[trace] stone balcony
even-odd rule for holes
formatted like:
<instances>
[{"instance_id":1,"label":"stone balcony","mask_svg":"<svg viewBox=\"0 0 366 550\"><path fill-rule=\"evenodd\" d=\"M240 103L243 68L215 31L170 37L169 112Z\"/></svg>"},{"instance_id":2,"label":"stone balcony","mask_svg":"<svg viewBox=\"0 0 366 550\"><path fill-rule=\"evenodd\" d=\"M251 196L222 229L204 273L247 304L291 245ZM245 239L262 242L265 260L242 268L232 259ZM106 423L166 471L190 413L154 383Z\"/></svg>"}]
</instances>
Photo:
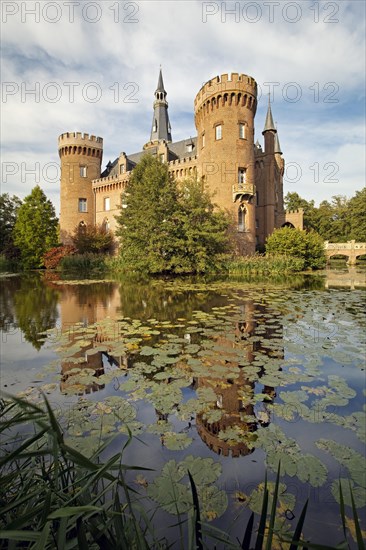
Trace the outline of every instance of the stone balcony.
<instances>
[{"instance_id":1,"label":"stone balcony","mask_svg":"<svg viewBox=\"0 0 366 550\"><path fill-rule=\"evenodd\" d=\"M239 198L250 198L254 196L256 192L255 185L250 183L237 183L232 186L233 198L233 202L234 202Z\"/></svg>"}]
</instances>

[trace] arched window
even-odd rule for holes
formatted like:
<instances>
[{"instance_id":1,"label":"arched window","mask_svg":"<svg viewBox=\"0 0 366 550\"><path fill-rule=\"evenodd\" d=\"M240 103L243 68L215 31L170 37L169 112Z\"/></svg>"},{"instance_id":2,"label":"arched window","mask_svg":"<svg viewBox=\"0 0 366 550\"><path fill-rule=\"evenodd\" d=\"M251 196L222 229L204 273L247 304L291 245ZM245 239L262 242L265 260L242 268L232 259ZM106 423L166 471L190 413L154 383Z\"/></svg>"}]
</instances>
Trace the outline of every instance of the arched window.
<instances>
[{"instance_id":1,"label":"arched window","mask_svg":"<svg viewBox=\"0 0 366 550\"><path fill-rule=\"evenodd\" d=\"M244 205L240 205L238 211L238 231L242 232L245 231L246 215L247 212L245 207Z\"/></svg>"}]
</instances>

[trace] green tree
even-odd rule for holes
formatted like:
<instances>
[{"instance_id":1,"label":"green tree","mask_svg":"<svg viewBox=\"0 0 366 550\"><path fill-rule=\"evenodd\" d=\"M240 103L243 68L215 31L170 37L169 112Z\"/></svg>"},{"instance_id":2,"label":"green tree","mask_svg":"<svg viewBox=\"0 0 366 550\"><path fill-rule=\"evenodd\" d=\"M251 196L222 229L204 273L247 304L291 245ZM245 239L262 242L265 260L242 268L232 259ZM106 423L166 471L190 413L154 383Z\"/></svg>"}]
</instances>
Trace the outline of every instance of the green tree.
<instances>
[{"instance_id":1,"label":"green tree","mask_svg":"<svg viewBox=\"0 0 366 550\"><path fill-rule=\"evenodd\" d=\"M19 250L14 246L13 232L17 216L18 210L22 203L20 199L15 195L11 197L6 193L0 195L0 253L5 255L7 258L11 259L19 256Z\"/></svg>"},{"instance_id":2,"label":"green tree","mask_svg":"<svg viewBox=\"0 0 366 550\"><path fill-rule=\"evenodd\" d=\"M41 188L37 185L27 197L19 208L14 228L14 244L20 248L22 265L27 269L43 267L43 254L50 248L57 244L57 233L58 221L56 217L54 208L50 200L49 201Z\"/></svg>"},{"instance_id":3,"label":"green tree","mask_svg":"<svg viewBox=\"0 0 366 550\"><path fill-rule=\"evenodd\" d=\"M366 186L360 191L356 191L355 196L350 199L348 205L348 218L350 225L350 229L349 238L355 240L359 242L366 242Z\"/></svg>"},{"instance_id":4,"label":"green tree","mask_svg":"<svg viewBox=\"0 0 366 550\"><path fill-rule=\"evenodd\" d=\"M184 238L181 261L185 271L196 273L201 273L212 270L216 268L219 255L228 251L229 247L228 231L229 225L229 218L223 211L215 210L209 193L203 190L201 182L194 180L188 180L180 183L180 221L182 224L182 231Z\"/></svg>"},{"instance_id":5,"label":"green tree","mask_svg":"<svg viewBox=\"0 0 366 550\"><path fill-rule=\"evenodd\" d=\"M286 227L276 230L268 237L266 245L266 252L270 255L282 255L295 257L303 259L304 264L304 268L319 269L323 267L326 263L324 249L324 242L320 235L313 231L308 232Z\"/></svg>"},{"instance_id":6,"label":"green tree","mask_svg":"<svg viewBox=\"0 0 366 550\"><path fill-rule=\"evenodd\" d=\"M124 200L126 206L117 218L118 226L117 234L120 238L120 257L122 265L127 269L137 272L153 273L193 273L207 271L214 265L217 254L224 251L227 244L225 233L228 224L223 214L214 211L207 194L202 191L199 184L194 182L187 182L179 188L174 180L170 178L167 165L158 161L154 156L146 155L135 167L125 193Z\"/></svg>"}]
</instances>

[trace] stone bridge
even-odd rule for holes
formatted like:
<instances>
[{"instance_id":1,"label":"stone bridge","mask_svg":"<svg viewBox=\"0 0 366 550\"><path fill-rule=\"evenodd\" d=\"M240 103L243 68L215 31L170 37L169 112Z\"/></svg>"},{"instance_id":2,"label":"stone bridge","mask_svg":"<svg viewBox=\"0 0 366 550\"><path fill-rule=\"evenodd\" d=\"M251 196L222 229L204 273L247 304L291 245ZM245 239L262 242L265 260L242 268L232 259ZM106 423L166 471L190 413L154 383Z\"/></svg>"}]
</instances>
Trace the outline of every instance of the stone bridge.
<instances>
[{"instance_id":1,"label":"stone bridge","mask_svg":"<svg viewBox=\"0 0 366 550\"><path fill-rule=\"evenodd\" d=\"M353 240L346 243L331 243L325 240L325 251L327 262L333 256L338 255L342 255L348 257L347 263L350 265L355 265L358 257L362 255L366 255L366 243L357 243Z\"/></svg>"}]
</instances>

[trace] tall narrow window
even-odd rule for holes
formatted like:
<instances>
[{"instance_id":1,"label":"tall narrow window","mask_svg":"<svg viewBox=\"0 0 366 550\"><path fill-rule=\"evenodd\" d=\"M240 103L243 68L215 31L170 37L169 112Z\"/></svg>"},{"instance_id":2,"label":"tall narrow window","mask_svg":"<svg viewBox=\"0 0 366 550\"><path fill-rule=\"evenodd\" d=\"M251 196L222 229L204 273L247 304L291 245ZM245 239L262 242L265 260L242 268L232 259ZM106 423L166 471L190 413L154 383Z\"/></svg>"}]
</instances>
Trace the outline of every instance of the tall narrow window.
<instances>
[{"instance_id":1,"label":"tall narrow window","mask_svg":"<svg viewBox=\"0 0 366 550\"><path fill-rule=\"evenodd\" d=\"M81 212L87 212L87 199L85 198L79 198L78 201L78 211Z\"/></svg>"},{"instance_id":2,"label":"tall narrow window","mask_svg":"<svg viewBox=\"0 0 366 550\"><path fill-rule=\"evenodd\" d=\"M158 120L154 119L153 129L152 130L153 132L157 132L157 121Z\"/></svg>"},{"instance_id":3,"label":"tall narrow window","mask_svg":"<svg viewBox=\"0 0 366 550\"><path fill-rule=\"evenodd\" d=\"M222 139L222 125L217 125L215 128L215 139L218 140Z\"/></svg>"},{"instance_id":4,"label":"tall narrow window","mask_svg":"<svg viewBox=\"0 0 366 550\"><path fill-rule=\"evenodd\" d=\"M242 231L241 232L245 231L245 221L246 211L245 207L241 206L240 206L238 210L238 231Z\"/></svg>"},{"instance_id":5,"label":"tall narrow window","mask_svg":"<svg viewBox=\"0 0 366 550\"><path fill-rule=\"evenodd\" d=\"M80 166L80 177L86 177L87 175L87 167L85 166Z\"/></svg>"},{"instance_id":6,"label":"tall narrow window","mask_svg":"<svg viewBox=\"0 0 366 550\"><path fill-rule=\"evenodd\" d=\"M202 147L205 147L205 133L203 133L202 136Z\"/></svg>"},{"instance_id":7,"label":"tall narrow window","mask_svg":"<svg viewBox=\"0 0 366 550\"><path fill-rule=\"evenodd\" d=\"M242 123L240 123L239 126L239 138L242 139L246 139L246 125Z\"/></svg>"},{"instance_id":8,"label":"tall narrow window","mask_svg":"<svg viewBox=\"0 0 366 550\"><path fill-rule=\"evenodd\" d=\"M239 168L238 171L238 183L243 184L245 183L246 179L246 169L244 168Z\"/></svg>"},{"instance_id":9,"label":"tall narrow window","mask_svg":"<svg viewBox=\"0 0 366 550\"><path fill-rule=\"evenodd\" d=\"M105 197L104 200L104 209L105 211L109 211L110 209L110 199L109 197Z\"/></svg>"},{"instance_id":10,"label":"tall narrow window","mask_svg":"<svg viewBox=\"0 0 366 550\"><path fill-rule=\"evenodd\" d=\"M120 174L126 173L125 172L125 166L126 165L122 164L120 166Z\"/></svg>"},{"instance_id":11,"label":"tall narrow window","mask_svg":"<svg viewBox=\"0 0 366 550\"><path fill-rule=\"evenodd\" d=\"M165 161L165 155L163 154L159 154L159 159L161 163L164 163Z\"/></svg>"}]
</instances>

